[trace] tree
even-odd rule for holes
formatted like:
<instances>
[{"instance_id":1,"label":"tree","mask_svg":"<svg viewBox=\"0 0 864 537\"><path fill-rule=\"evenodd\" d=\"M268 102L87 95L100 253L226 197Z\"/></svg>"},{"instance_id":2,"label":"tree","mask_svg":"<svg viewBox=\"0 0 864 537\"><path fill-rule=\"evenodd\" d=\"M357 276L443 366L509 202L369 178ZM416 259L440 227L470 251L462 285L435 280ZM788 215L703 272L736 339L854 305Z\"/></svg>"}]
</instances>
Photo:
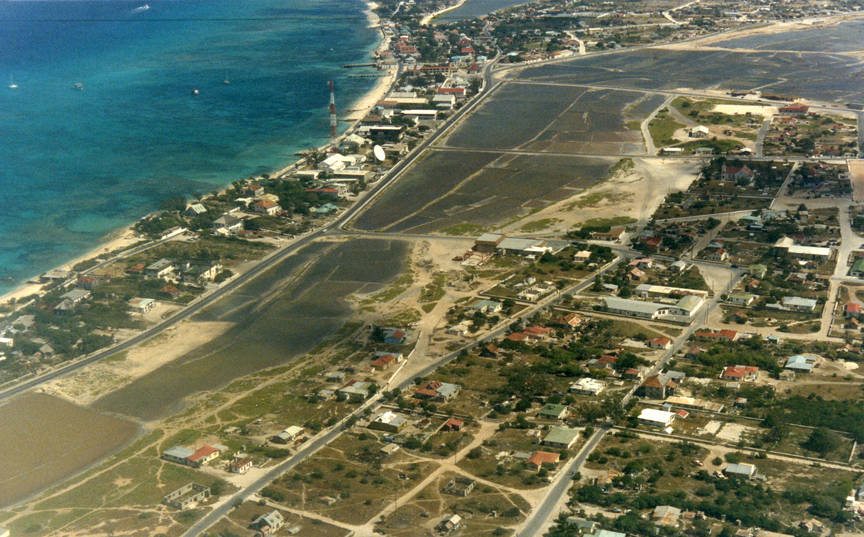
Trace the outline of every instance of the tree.
<instances>
[{"instance_id":1,"label":"tree","mask_svg":"<svg viewBox=\"0 0 864 537\"><path fill-rule=\"evenodd\" d=\"M819 453L821 457L825 457L830 452L838 448L841 442L837 435L824 427L820 427L813 430L807 440L801 444L805 449Z\"/></svg>"}]
</instances>

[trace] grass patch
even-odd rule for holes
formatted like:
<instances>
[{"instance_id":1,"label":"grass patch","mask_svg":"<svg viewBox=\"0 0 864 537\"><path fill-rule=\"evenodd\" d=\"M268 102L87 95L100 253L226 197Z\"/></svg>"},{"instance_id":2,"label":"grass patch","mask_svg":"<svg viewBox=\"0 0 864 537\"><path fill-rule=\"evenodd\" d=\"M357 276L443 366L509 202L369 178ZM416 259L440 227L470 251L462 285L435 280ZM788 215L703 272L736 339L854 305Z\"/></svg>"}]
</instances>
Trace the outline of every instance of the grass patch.
<instances>
[{"instance_id":1,"label":"grass patch","mask_svg":"<svg viewBox=\"0 0 864 537\"><path fill-rule=\"evenodd\" d=\"M379 303L392 301L408 289L414 281L414 274L409 270L402 274L385 289L375 294L363 303L379 302Z\"/></svg>"},{"instance_id":2,"label":"grass patch","mask_svg":"<svg viewBox=\"0 0 864 537\"><path fill-rule=\"evenodd\" d=\"M603 190L601 191L589 193L582 196L571 204L567 206L567 210L572 210L576 208L596 207L605 202L609 204L627 201L632 198L633 194L617 192L610 190Z\"/></svg>"},{"instance_id":3,"label":"grass patch","mask_svg":"<svg viewBox=\"0 0 864 537\"><path fill-rule=\"evenodd\" d=\"M654 142L655 146L662 147L679 143L673 136L674 132L684 126L672 118L667 109L660 112L650 121L648 126L649 132Z\"/></svg>"},{"instance_id":4,"label":"grass patch","mask_svg":"<svg viewBox=\"0 0 864 537\"><path fill-rule=\"evenodd\" d=\"M636 222L636 219L628 216L615 216L617 217L599 218L592 218L587 220L582 223L582 227L610 227L626 225Z\"/></svg>"},{"instance_id":5,"label":"grass patch","mask_svg":"<svg viewBox=\"0 0 864 537\"><path fill-rule=\"evenodd\" d=\"M479 235L485 232L486 228L477 224L469 223L461 223L459 224L455 224L441 229L441 232L447 235L461 236L462 235Z\"/></svg>"},{"instance_id":6,"label":"grass patch","mask_svg":"<svg viewBox=\"0 0 864 537\"><path fill-rule=\"evenodd\" d=\"M536 232L541 231L550 227L561 220L554 218L545 218L535 221L529 222L520 227L520 231L528 233Z\"/></svg>"}]
</instances>

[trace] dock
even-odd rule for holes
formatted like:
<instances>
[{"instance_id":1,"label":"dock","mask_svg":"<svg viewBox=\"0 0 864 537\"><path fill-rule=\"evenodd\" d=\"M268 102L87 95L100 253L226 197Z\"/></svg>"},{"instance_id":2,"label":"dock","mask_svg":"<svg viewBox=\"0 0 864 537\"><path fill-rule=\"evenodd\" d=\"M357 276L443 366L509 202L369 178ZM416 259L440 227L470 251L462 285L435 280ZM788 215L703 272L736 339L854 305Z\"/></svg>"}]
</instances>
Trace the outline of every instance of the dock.
<instances>
[{"instance_id":1,"label":"dock","mask_svg":"<svg viewBox=\"0 0 864 537\"><path fill-rule=\"evenodd\" d=\"M350 68L371 67L375 67L377 63L371 62L369 63L361 63L349 64L345 64L341 67L346 68Z\"/></svg>"}]
</instances>

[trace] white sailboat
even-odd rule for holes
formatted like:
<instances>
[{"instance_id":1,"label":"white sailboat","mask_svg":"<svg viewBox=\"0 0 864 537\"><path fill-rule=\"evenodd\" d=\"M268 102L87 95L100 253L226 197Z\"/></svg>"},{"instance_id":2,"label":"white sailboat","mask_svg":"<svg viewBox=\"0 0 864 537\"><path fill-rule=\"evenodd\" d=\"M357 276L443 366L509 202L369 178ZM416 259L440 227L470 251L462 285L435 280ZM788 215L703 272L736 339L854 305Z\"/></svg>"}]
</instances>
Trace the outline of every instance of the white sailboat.
<instances>
[{"instance_id":1,"label":"white sailboat","mask_svg":"<svg viewBox=\"0 0 864 537\"><path fill-rule=\"evenodd\" d=\"M12 75L10 75L10 83L8 86L9 89L17 89L18 87L18 86L14 81L14 79Z\"/></svg>"}]
</instances>

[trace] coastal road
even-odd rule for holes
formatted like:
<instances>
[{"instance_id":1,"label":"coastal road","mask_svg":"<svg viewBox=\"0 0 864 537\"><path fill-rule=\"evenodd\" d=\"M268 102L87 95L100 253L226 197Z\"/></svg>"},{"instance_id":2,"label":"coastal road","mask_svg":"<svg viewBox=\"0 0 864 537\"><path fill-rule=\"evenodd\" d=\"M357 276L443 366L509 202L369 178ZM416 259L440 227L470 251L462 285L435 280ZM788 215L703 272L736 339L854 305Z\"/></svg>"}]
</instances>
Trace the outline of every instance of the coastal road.
<instances>
[{"instance_id":1,"label":"coastal road","mask_svg":"<svg viewBox=\"0 0 864 537\"><path fill-rule=\"evenodd\" d=\"M381 192L398 179L401 175L423 152L426 148L454 125L478 106L497 86L490 88L492 68L498 60L497 56L485 66L483 74L485 91L481 92L477 97L444 122L438 130L415 147L409 155L392 167L380 181L372 187L364 199L349 208L332 222L319 229L300 238L291 244L278 250L263 259L247 271L230 280L216 290L196 301L174 315L158 324L112 347L98 351L86 357L33 378L26 380L0 391L0 402L64 376L106 357L131 348L152 338L169 328L197 313L204 308L231 293L316 240L340 229L369 205ZM150 244L139 246L142 250L156 245Z\"/></svg>"},{"instance_id":2,"label":"coastal road","mask_svg":"<svg viewBox=\"0 0 864 537\"><path fill-rule=\"evenodd\" d=\"M343 432L346 421L365 412L374 413L384 402L380 392L345 417L339 423L324 431L304 444L298 452L270 470L264 475L240 491L220 501L217 506L184 533L181 537L197 537L229 513L235 506L261 491L265 487L284 473L290 470L334 439ZM413 386L415 379L426 377L442 366L456 359L463 350L467 350L504 335L513 321L525 318L551 305L562 297L574 293L578 293L592 285L595 278L604 274L618 266L624 257L618 257L585 280L575 285L552 294L534 305L523 310L513 317L503 320L481 337L439 358L424 368L401 381L393 388L401 391ZM585 450L584 457L576 466L580 466L591 450ZM566 490L567 479L564 484L557 483L556 487ZM594 442L591 449L602 438L602 434ZM557 491L556 497L560 496L561 491Z\"/></svg>"},{"instance_id":3,"label":"coastal road","mask_svg":"<svg viewBox=\"0 0 864 537\"><path fill-rule=\"evenodd\" d=\"M428 148L432 151L468 153L480 153L500 155L534 156L551 157L588 158L605 158L609 159L620 158L675 160L705 160L705 155L664 154L658 155L653 155L642 153L619 153L615 154L605 153L590 153L584 152L578 153L566 152L536 151L513 149L496 149L464 147L457 147L438 145ZM841 164L847 163L848 157L818 157L796 156L744 157L747 161L762 162L827 162Z\"/></svg>"}]
</instances>

